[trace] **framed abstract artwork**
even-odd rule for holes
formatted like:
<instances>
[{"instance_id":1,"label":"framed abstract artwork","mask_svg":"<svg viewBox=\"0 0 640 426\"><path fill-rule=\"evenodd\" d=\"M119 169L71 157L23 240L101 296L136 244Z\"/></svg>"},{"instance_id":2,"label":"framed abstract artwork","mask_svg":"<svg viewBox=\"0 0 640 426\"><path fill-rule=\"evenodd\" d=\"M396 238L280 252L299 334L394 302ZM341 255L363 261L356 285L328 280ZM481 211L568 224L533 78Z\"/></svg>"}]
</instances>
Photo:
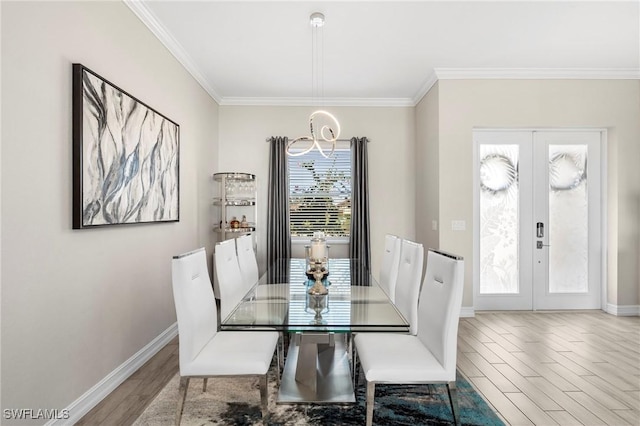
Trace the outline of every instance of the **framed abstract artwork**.
<instances>
[{"instance_id":1,"label":"framed abstract artwork","mask_svg":"<svg viewBox=\"0 0 640 426\"><path fill-rule=\"evenodd\" d=\"M179 125L174 122L81 64L73 64L73 96L72 103L73 125L73 229L79 229L113 225L179 221Z\"/></svg>"}]
</instances>

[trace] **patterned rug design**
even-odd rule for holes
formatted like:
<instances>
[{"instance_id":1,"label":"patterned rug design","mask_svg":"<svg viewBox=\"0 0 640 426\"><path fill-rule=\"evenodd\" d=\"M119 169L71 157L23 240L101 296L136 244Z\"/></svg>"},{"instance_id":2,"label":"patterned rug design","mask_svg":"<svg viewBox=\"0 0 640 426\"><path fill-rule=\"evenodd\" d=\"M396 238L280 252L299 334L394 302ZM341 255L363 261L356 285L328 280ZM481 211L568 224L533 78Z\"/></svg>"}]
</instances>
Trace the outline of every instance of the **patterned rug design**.
<instances>
[{"instance_id":1,"label":"patterned rug design","mask_svg":"<svg viewBox=\"0 0 640 426\"><path fill-rule=\"evenodd\" d=\"M191 379L181 424L186 426L205 425L264 425L261 419L259 389L256 378L217 378L208 380L207 393L202 392L202 379ZM383 425L446 425L453 424L447 393L446 386L407 385L376 385L374 424ZM362 377L356 391L356 403L351 405L340 405L276 404L277 384L274 375L269 376L269 407L270 417L266 425L365 425L365 388ZM459 373L457 383L461 421L463 425L504 426L502 422L482 398ZM177 374L158 395L136 421L133 426L161 426L174 424L178 392L179 378Z\"/></svg>"}]
</instances>

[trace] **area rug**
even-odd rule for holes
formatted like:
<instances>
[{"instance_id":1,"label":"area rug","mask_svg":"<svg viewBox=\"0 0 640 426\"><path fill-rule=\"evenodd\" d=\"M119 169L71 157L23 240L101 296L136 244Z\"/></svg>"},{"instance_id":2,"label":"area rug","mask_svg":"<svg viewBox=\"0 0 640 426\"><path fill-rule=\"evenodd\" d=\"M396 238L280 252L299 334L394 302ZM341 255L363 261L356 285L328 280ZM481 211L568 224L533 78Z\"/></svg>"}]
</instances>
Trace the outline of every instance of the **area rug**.
<instances>
[{"instance_id":1,"label":"area rug","mask_svg":"<svg viewBox=\"0 0 640 426\"><path fill-rule=\"evenodd\" d=\"M356 404L344 405L276 404L277 384L274 375L269 376L269 407L270 417L266 423L261 420L259 389L257 380L252 378L223 378L209 379L206 393L202 388L204 382L200 379L192 379L188 390L181 424L186 426L205 425L365 425L365 386L361 382L356 388ZM374 424L383 425L444 425L453 424L446 386L407 385L376 385ZM462 424L488 426L504 424L463 376L458 374L457 380L459 409ZM178 392L179 378L177 374L158 395L136 421L133 426L161 426L174 424Z\"/></svg>"}]
</instances>

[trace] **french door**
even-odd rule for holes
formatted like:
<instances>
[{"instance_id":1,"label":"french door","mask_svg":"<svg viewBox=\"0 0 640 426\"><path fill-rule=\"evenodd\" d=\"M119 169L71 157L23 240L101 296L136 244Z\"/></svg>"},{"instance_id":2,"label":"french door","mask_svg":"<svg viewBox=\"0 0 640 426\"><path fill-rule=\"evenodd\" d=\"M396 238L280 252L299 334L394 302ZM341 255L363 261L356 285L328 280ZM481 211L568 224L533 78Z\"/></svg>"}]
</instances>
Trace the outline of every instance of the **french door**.
<instances>
[{"instance_id":1,"label":"french door","mask_svg":"<svg viewBox=\"0 0 640 426\"><path fill-rule=\"evenodd\" d=\"M601 165L600 156L602 133L598 131L520 131L475 130L474 134L475 182L475 202L474 239L475 243L474 282L475 309L482 310L595 309L601 307Z\"/></svg>"}]
</instances>

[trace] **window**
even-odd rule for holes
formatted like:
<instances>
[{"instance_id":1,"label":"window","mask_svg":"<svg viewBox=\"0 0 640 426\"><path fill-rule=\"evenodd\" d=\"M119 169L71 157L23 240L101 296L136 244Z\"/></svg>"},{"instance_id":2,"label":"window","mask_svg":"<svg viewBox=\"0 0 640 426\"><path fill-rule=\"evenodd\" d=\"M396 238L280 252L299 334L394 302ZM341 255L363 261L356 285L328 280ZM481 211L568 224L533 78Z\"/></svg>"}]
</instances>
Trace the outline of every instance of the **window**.
<instances>
[{"instance_id":1,"label":"window","mask_svg":"<svg viewBox=\"0 0 640 426\"><path fill-rule=\"evenodd\" d=\"M289 201L290 219L291 237L311 237L315 231L323 231L327 237L348 237L350 230L351 208L351 151L348 142L338 143L332 158L326 159L315 149L305 155L297 157L288 157L290 197Z\"/></svg>"}]
</instances>

